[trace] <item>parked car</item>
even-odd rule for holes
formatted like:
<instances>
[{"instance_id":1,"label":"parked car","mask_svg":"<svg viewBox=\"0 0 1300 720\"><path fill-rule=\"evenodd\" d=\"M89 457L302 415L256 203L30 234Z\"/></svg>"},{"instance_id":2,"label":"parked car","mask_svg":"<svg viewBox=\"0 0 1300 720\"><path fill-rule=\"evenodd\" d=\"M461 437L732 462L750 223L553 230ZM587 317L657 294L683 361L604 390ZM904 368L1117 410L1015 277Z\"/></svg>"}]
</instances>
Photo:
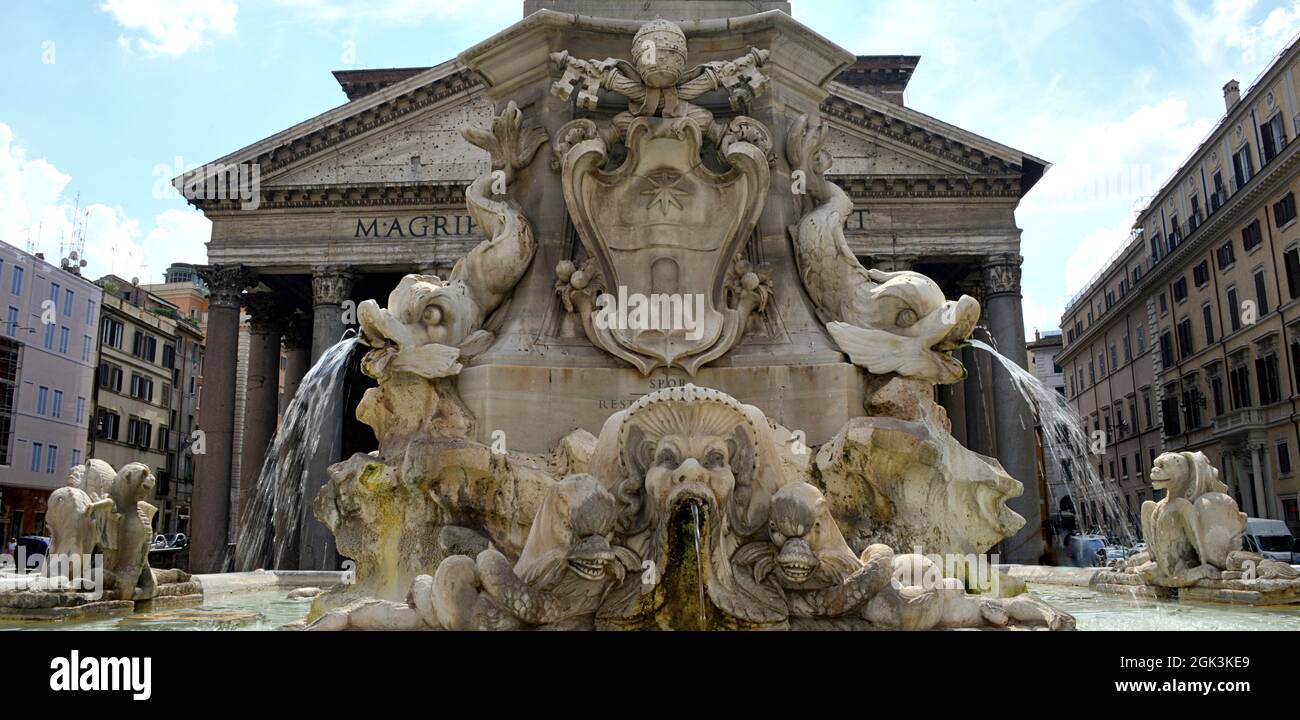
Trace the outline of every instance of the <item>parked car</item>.
<instances>
[{"instance_id":1,"label":"parked car","mask_svg":"<svg viewBox=\"0 0 1300 720\"><path fill-rule=\"evenodd\" d=\"M1149 550L1149 546L1144 542L1138 542L1128 550L1128 556L1130 557Z\"/></svg>"},{"instance_id":2,"label":"parked car","mask_svg":"<svg viewBox=\"0 0 1300 720\"><path fill-rule=\"evenodd\" d=\"M24 536L17 538L17 547L15 551L15 563L21 558L25 558L25 569L30 571L41 568L49 551L51 539L45 536Z\"/></svg>"},{"instance_id":3,"label":"parked car","mask_svg":"<svg viewBox=\"0 0 1300 720\"><path fill-rule=\"evenodd\" d=\"M1075 566L1084 567L1096 566L1098 560L1098 554L1107 545L1104 537L1098 534L1074 534L1067 537L1066 548L1071 561Z\"/></svg>"},{"instance_id":4,"label":"parked car","mask_svg":"<svg viewBox=\"0 0 1300 720\"><path fill-rule=\"evenodd\" d=\"M151 548L154 549L164 548L168 547L168 542L165 536L161 534L155 536L151 544Z\"/></svg>"},{"instance_id":5,"label":"parked car","mask_svg":"<svg viewBox=\"0 0 1300 720\"><path fill-rule=\"evenodd\" d=\"M1243 536L1243 549L1259 553L1270 559L1288 563L1297 563L1295 548L1296 543L1285 521L1273 519L1247 518L1247 531Z\"/></svg>"},{"instance_id":6,"label":"parked car","mask_svg":"<svg viewBox=\"0 0 1300 720\"><path fill-rule=\"evenodd\" d=\"M1105 566L1109 566L1111 562L1117 560L1122 561L1126 559L1128 555L1128 548L1116 545L1106 545L1098 553L1099 560L1101 560L1101 565Z\"/></svg>"},{"instance_id":7,"label":"parked car","mask_svg":"<svg viewBox=\"0 0 1300 720\"><path fill-rule=\"evenodd\" d=\"M187 546L188 541L187 536L183 533L169 533L165 535L166 541L166 547L173 548L183 548Z\"/></svg>"}]
</instances>

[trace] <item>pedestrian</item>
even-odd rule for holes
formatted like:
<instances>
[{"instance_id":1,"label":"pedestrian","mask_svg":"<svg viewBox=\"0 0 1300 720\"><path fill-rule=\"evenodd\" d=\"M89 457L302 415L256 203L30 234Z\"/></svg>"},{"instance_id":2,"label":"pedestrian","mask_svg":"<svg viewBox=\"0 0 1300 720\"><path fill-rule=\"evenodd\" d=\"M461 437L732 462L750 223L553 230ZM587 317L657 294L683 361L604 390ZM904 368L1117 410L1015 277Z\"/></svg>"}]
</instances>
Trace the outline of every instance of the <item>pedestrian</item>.
<instances>
[{"instance_id":1,"label":"pedestrian","mask_svg":"<svg viewBox=\"0 0 1300 720\"><path fill-rule=\"evenodd\" d=\"M10 557L14 557L16 554L17 545L16 538L11 537L8 542L7 547L7 553Z\"/></svg>"}]
</instances>

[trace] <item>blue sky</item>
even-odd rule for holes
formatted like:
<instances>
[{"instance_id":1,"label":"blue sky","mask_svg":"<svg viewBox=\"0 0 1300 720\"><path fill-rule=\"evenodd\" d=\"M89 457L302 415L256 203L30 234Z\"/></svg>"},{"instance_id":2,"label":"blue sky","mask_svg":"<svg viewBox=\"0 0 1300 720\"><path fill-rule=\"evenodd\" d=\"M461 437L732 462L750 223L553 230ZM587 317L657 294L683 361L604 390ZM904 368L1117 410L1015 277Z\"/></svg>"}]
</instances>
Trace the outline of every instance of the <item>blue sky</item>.
<instances>
[{"instance_id":1,"label":"blue sky","mask_svg":"<svg viewBox=\"0 0 1300 720\"><path fill-rule=\"evenodd\" d=\"M0 40L0 239L23 248L31 240L53 260L73 224L76 200L87 212L88 275L111 272L156 281L170 262L202 262L210 225L164 184L171 176L291 126L345 101L331 69L435 65L520 18L522 0L59 0L17 0L6 5ZM1230 0L1226 2L1085 0L1003 2L995 0L908 0L903 2L794 0L794 17L856 54L921 54L906 100L915 109L1055 163L1020 207L1027 332L1056 327L1062 307L1126 237L1134 211L1207 133L1223 112L1221 86L1231 77L1247 86L1300 28L1300 0Z\"/></svg>"}]
</instances>

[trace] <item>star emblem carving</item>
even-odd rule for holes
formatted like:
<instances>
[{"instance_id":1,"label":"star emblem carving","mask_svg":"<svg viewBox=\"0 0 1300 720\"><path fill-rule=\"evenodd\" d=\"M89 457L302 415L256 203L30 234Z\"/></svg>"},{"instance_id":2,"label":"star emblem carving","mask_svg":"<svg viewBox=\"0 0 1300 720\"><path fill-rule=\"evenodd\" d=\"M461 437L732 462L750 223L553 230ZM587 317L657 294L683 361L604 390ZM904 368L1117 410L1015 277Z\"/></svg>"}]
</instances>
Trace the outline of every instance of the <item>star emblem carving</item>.
<instances>
[{"instance_id":1,"label":"star emblem carving","mask_svg":"<svg viewBox=\"0 0 1300 720\"><path fill-rule=\"evenodd\" d=\"M689 195L686 191L678 189L674 186L683 176L679 176L676 180L671 180L671 176L662 175L658 176L649 176L645 178L655 187L641 192L641 196L652 196L646 207L647 211L657 205L664 216L669 213L670 206L680 210L684 208L678 197Z\"/></svg>"}]
</instances>

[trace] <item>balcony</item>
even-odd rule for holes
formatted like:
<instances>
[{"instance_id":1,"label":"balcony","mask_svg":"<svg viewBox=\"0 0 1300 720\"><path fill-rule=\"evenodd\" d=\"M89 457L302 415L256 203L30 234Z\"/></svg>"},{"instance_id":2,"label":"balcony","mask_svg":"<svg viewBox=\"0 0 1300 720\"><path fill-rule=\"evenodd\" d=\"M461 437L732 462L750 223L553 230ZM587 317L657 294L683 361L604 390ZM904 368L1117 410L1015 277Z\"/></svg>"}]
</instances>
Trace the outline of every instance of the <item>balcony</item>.
<instances>
[{"instance_id":1,"label":"balcony","mask_svg":"<svg viewBox=\"0 0 1300 720\"><path fill-rule=\"evenodd\" d=\"M1258 408L1242 408L1217 417L1214 421L1214 432L1215 436L1229 435L1257 428L1262 428L1266 426L1267 420L1265 412Z\"/></svg>"}]
</instances>

